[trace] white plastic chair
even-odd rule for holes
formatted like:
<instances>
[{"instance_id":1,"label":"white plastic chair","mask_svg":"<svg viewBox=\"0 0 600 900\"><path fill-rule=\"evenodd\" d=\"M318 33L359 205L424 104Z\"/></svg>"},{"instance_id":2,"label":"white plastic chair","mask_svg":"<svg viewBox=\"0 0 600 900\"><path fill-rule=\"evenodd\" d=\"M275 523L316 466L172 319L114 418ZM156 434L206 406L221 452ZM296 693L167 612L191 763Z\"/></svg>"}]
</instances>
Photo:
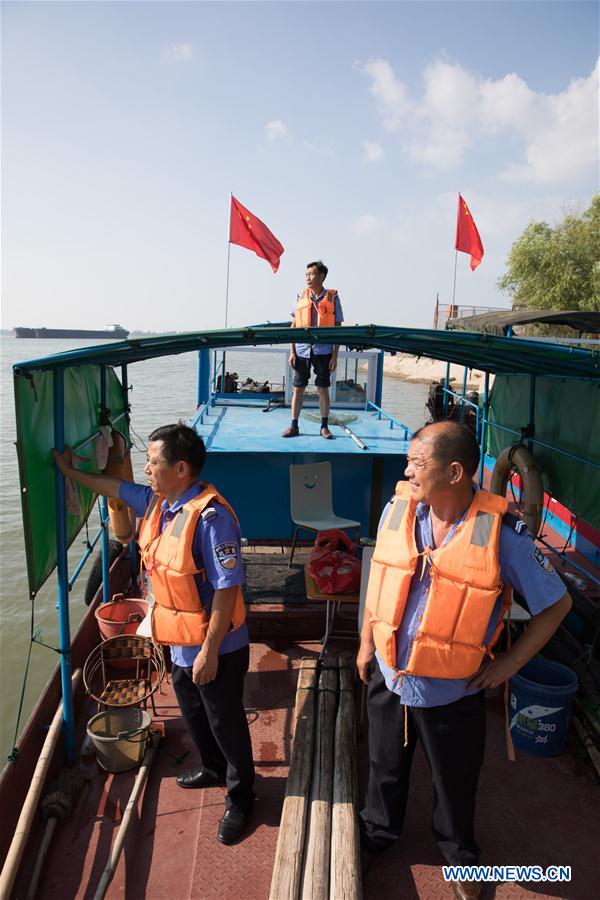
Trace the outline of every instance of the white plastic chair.
<instances>
[{"instance_id":1,"label":"white plastic chair","mask_svg":"<svg viewBox=\"0 0 600 900\"><path fill-rule=\"evenodd\" d=\"M291 567L295 550L298 532L301 528L317 532L333 528L344 529L356 529L358 534L360 522L336 516L332 507L332 481L331 464L327 462L290 466L290 481L291 517L295 526L289 567Z\"/></svg>"}]
</instances>

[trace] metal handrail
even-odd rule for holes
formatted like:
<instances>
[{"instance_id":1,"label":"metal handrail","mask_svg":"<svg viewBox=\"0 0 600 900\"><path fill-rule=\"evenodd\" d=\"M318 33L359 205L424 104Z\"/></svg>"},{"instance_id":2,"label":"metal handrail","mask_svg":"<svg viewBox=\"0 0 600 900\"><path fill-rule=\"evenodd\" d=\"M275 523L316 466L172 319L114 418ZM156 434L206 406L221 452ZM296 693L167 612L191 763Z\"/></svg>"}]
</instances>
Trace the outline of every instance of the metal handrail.
<instances>
[{"instance_id":1,"label":"metal handrail","mask_svg":"<svg viewBox=\"0 0 600 900\"><path fill-rule=\"evenodd\" d=\"M382 416L390 421L390 427L392 430L395 424L397 427L404 429L404 440L409 440L413 433L411 429L406 424L401 422L386 412L380 407L372 401L367 401L365 408L367 412L370 408L377 412L377 418L381 420Z\"/></svg>"},{"instance_id":2,"label":"metal handrail","mask_svg":"<svg viewBox=\"0 0 600 900\"><path fill-rule=\"evenodd\" d=\"M596 469L600 469L600 464L594 462L562 449L548 444L533 437L527 436L527 441L538 445L553 452L559 453L576 461L592 467ZM487 419L486 424L521 438L522 436L520 432Z\"/></svg>"}]
</instances>

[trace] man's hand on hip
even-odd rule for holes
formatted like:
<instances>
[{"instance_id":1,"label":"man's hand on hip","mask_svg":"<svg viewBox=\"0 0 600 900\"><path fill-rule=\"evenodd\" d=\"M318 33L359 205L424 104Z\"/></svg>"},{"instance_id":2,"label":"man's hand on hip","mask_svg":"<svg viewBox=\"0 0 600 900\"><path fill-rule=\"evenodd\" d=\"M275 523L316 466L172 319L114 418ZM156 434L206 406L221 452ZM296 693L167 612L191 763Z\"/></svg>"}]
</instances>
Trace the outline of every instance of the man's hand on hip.
<instances>
[{"instance_id":1,"label":"man's hand on hip","mask_svg":"<svg viewBox=\"0 0 600 900\"><path fill-rule=\"evenodd\" d=\"M337 355L332 355L330 360L329 363L329 371L332 372L337 368Z\"/></svg>"},{"instance_id":2,"label":"man's hand on hip","mask_svg":"<svg viewBox=\"0 0 600 900\"><path fill-rule=\"evenodd\" d=\"M468 688L494 688L500 685L512 677L520 669L520 664L512 659L509 652L496 654L493 660L486 658L478 671L469 683Z\"/></svg>"},{"instance_id":3,"label":"man's hand on hip","mask_svg":"<svg viewBox=\"0 0 600 900\"><path fill-rule=\"evenodd\" d=\"M210 683L216 678L218 667L218 652L207 650L201 649L193 663L192 672L192 679L195 684L201 686Z\"/></svg>"},{"instance_id":4,"label":"man's hand on hip","mask_svg":"<svg viewBox=\"0 0 600 900\"><path fill-rule=\"evenodd\" d=\"M291 352L289 358L289 364L291 368L295 368L296 364L297 356L295 352Z\"/></svg>"}]
</instances>

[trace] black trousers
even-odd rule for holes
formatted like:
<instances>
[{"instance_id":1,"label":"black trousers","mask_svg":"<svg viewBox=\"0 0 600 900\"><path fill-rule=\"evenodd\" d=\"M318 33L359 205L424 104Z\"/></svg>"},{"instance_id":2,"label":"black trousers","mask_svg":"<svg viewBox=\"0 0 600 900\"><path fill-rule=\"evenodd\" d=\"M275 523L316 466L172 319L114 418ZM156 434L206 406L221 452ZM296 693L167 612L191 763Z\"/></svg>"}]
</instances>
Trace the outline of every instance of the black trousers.
<instances>
[{"instance_id":1,"label":"black trousers","mask_svg":"<svg viewBox=\"0 0 600 900\"><path fill-rule=\"evenodd\" d=\"M370 769L365 807L361 812L362 825L372 844L384 849L401 836L406 811L411 765L417 741L421 743L431 771L433 783L432 832L448 864L469 865L478 862L480 851L474 837L474 822L476 791L485 748L485 714L484 691L470 695L448 705L427 708L402 706L398 696L387 689L378 665L374 660L368 695ZM408 745L404 748L405 708L408 718Z\"/></svg>"},{"instance_id":2,"label":"black trousers","mask_svg":"<svg viewBox=\"0 0 600 900\"><path fill-rule=\"evenodd\" d=\"M206 685L198 686L192 681L192 668L173 665L172 680L183 718L202 760L202 767L216 776L226 780L227 789L226 808L236 808L246 813L250 811L255 795L253 789L255 775L249 729L243 702L244 679L249 663L249 646L220 656L216 679Z\"/></svg>"}]
</instances>

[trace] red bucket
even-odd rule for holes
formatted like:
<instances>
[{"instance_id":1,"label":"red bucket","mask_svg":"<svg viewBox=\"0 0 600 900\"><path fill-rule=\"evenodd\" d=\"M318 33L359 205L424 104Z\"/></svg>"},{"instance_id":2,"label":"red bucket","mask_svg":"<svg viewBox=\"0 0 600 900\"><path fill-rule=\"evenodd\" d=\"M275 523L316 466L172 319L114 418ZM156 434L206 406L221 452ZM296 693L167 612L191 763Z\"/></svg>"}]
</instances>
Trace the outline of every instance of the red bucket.
<instances>
[{"instance_id":1,"label":"red bucket","mask_svg":"<svg viewBox=\"0 0 600 900\"><path fill-rule=\"evenodd\" d=\"M135 634L139 625L148 612L148 601L141 599L123 599L99 605L95 613L102 639L106 639L123 634Z\"/></svg>"}]
</instances>

